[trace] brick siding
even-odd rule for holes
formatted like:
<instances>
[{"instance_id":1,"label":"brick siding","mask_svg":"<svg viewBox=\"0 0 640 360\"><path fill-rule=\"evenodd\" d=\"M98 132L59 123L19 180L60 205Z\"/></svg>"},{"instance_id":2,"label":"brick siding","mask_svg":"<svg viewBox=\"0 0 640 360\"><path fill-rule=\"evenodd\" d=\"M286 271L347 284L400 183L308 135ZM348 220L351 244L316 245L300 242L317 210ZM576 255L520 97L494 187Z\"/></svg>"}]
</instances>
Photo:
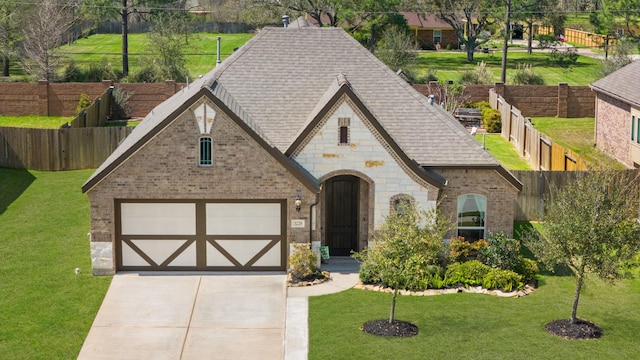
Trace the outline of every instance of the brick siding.
<instances>
[{"instance_id":1,"label":"brick siding","mask_svg":"<svg viewBox=\"0 0 640 360\"><path fill-rule=\"evenodd\" d=\"M494 170L476 169L438 169L437 172L448 180L447 186L444 188L439 207L440 211L455 224L457 220L457 200L459 196L467 194L477 194L487 196L487 210L485 222L487 231L496 232L502 230L509 234L513 234L513 221L515 217L515 203L518 190L515 188Z\"/></svg>"},{"instance_id":2,"label":"brick siding","mask_svg":"<svg viewBox=\"0 0 640 360\"><path fill-rule=\"evenodd\" d=\"M188 112L183 113L158 136L148 143L123 164L87 192L91 203L92 245L92 255L95 274L110 274L116 270L112 251L115 238L114 199L274 199L287 199L287 242L308 242L310 234L309 205L316 201L316 196L307 189L263 148L252 139L237 125L214 107L218 111L213 126L213 167L202 168L197 165L200 133L196 122ZM290 228L291 219L306 219L305 228ZM299 191L303 204L300 213L295 210L294 200Z\"/></svg>"},{"instance_id":3,"label":"brick siding","mask_svg":"<svg viewBox=\"0 0 640 360\"><path fill-rule=\"evenodd\" d=\"M633 164L629 156L631 120L631 109L630 105L602 93L598 93L597 100L597 123L595 133L596 146L603 151L627 165L631 167Z\"/></svg>"}]
</instances>

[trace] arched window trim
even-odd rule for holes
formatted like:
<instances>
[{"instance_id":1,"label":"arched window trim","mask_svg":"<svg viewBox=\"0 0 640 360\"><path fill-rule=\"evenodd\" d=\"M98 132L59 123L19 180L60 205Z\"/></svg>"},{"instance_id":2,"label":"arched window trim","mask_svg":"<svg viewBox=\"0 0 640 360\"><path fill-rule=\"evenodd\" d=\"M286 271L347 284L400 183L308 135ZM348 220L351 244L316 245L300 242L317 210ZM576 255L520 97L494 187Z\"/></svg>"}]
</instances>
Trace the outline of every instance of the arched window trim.
<instances>
[{"instance_id":1,"label":"arched window trim","mask_svg":"<svg viewBox=\"0 0 640 360\"><path fill-rule=\"evenodd\" d=\"M485 195L474 193L460 195L457 199L456 206L456 232L457 236L461 236L467 238L466 234L477 232L479 235L479 239L485 239L486 237L487 198ZM469 218L467 219L461 219L461 214L464 214L463 207L469 205L473 205L475 211L469 213L478 212L477 216L473 217L475 215L468 215ZM478 239L466 239L473 241ZM467 220L467 225L463 223Z\"/></svg>"},{"instance_id":2,"label":"arched window trim","mask_svg":"<svg viewBox=\"0 0 640 360\"><path fill-rule=\"evenodd\" d=\"M199 167L213 167L213 151L212 147L213 143L211 136L201 136L198 141L199 145L198 147L199 151L199 157L198 155L199 163Z\"/></svg>"}]
</instances>

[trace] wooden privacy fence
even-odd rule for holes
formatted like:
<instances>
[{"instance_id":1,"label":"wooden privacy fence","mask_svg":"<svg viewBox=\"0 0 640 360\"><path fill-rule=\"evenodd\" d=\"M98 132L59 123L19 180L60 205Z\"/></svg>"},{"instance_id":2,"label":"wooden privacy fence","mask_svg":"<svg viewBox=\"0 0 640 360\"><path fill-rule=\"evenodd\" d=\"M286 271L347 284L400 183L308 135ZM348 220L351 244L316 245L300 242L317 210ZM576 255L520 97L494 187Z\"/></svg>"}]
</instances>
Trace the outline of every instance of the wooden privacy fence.
<instances>
[{"instance_id":1,"label":"wooden privacy fence","mask_svg":"<svg viewBox=\"0 0 640 360\"><path fill-rule=\"evenodd\" d=\"M0 127L0 167L19 168L48 171L73 170L79 169L96 168L101 164L132 131L133 127L102 127L51 129L35 129Z\"/></svg>"},{"instance_id":2,"label":"wooden privacy fence","mask_svg":"<svg viewBox=\"0 0 640 360\"><path fill-rule=\"evenodd\" d=\"M592 33L575 29L565 28L563 34L567 42L581 46L592 47L604 47L606 44L613 45L618 41L614 37ZM538 28L537 33L543 35L554 34L553 28L542 26Z\"/></svg>"},{"instance_id":3,"label":"wooden privacy fence","mask_svg":"<svg viewBox=\"0 0 640 360\"><path fill-rule=\"evenodd\" d=\"M489 90L489 101L492 108L500 110L501 115L502 127L501 136L511 142L520 156L524 157L535 170L567 171L582 170L587 170L586 165L579 155L553 142L552 139L534 129L529 119L523 116L520 110L512 106L493 90Z\"/></svg>"},{"instance_id":4,"label":"wooden privacy fence","mask_svg":"<svg viewBox=\"0 0 640 360\"><path fill-rule=\"evenodd\" d=\"M71 121L68 125L63 125L63 127L79 128L104 126L109 116L113 99L112 94L114 87L111 86L99 97L94 100L92 104L87 107L78 114L75 119Z\"/></svg>"},{"instance_id":5,"label":"wooden privacy fence","mask_svg":"<svg viewBox=\"0 0 640 360\"><path fill-rule=\"evenodd\" d=\"M514 176L519 179L523 186L522 190L518 195L516 202L515 221L540 221L544 208L544 199L550 195L552 189L558 189L568 182L576 178L583 171L511 171ZM638 169L630 170L619 170L625 173L631 178L638 175Z\"/></svg>"}]
</instances>

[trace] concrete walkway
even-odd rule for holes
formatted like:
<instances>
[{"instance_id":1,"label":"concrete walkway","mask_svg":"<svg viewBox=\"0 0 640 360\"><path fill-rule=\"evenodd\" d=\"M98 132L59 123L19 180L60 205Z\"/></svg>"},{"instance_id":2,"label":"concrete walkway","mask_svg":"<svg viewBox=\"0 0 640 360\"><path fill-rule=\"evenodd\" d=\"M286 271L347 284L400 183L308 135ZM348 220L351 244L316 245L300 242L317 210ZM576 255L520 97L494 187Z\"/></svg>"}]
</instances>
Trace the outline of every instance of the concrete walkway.
<instances>
[{"instance_id":1,"label":"concrete walkway","mask_svg":"<svg viewBox=\"0 0 640 360\"><path fill-rule=\"evenodd\" d=\"M293 288L286 288L286 276L281 274L212 274L120 273L114 277L82 348L78 358L82 360L105 359L275 359L307 359L308 347L308 297L334 293L353 287L358 281L358 263L349 258L333 258L321 268L331 273L331 279L327 282L316 286Z\"/></svg>"},{"instance_id":2,"label":"concrete walkway","mask_svg":"<svg viewBox=\"0 0 640 360\"><path fill-rule=\"evenodd\" d=\"M359 280L358 271L359 267L359 263L348 257L332 257L327 264L322 265L322 271L330 271L330 280L324 283L317 285L305 287L288 287L285 344L285 360L302 360L307 359L308 349L308 297L313 296L318 296L340 292L351 288L357 284Z\"/></svg>"}]
</instances>

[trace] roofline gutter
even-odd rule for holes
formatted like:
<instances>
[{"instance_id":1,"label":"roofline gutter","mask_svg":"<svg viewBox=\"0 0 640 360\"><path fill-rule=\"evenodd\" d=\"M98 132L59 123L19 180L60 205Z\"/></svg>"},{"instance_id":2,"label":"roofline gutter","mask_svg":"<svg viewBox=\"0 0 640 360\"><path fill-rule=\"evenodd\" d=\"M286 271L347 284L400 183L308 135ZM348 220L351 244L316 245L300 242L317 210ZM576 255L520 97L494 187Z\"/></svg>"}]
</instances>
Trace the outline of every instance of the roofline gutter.
<instances>
[{"instance_id":1,"label":"roofline gutter","mask_svg":"<svg viewBox=\"0 0 640 360\"><path fill-rule=\"evenodd\" d=\"M616 94L614 94L601 88L590 85L591 90L596 92L597 93L601 93L630 105L635 107L640 108L640 104L620 96Z\"/></svg>"},{"instance_id":2,"label":"roofline gutter","mask_svg":"<svg viewBox=\"0 0 640 360\"><path fill-rule=\"evenodd\" d=\"M500 164L488 164L484 165L480 164L474 164L472 165L437 165L433 166L427 165L423 165L424 168L437 170L438 169L466 169L489 170L495 170L499 174L520 192L523 188L522 182L518 179L508 170Z\"/></svg>"}]
</instances>

